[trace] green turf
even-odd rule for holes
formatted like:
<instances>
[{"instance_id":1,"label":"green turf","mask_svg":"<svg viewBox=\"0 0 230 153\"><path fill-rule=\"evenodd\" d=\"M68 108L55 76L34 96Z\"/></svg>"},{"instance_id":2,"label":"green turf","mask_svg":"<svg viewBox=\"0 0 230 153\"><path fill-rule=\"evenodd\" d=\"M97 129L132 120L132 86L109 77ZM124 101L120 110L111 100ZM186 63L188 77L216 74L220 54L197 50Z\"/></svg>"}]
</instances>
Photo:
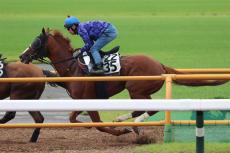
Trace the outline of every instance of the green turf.
<instances>
[{"instance_id":1,"label":"green turf","mask_svg":"<svg viewBox=\"0 0 230 153\"><path fill-rule=\"evenodd\" d=\"M144 145L140 147L137 147L135 150L139 153L194 153L196 152L196 148L195 143L166 143L162 144ZM230 153L229 147L230 149L230 144L228 143L205 143L205 153Z\"/></svg>"},{"instance_id":2,"label":"green turf","mask_svg":"<svg viewBox=\"0 0 230 153\"><path fill-rule=\"evenodd\" d=\"M110 21L116 25L119 30L119 37L110 47L116 44L121 45L121 52L123 55L130 54L145 54L153 57L165 64L175 67L229 67L228 53L230 36L228 36L230 23L229 16L230 12L229 8L230 2L226 0L188 0L184 1L180 0L134 0L131 2L128 0L96 0L72 0L68 1L60 0L36 0L32 2L28 0L12 1L0 0L1 3L0 8L0 51L10 59L16 59L20 52L26 48L32 40L40 31L43 26L58 29L64 32L63 25L63 20L67 14L77 15L83 21L94 19L98 19ZM69 35L65 34L71 38L75 47L79 47L83 44L80 39Z\"/></svg>"},{"instance_id":3,"label":"green turf","mask_svg":"<svg viewBox=\"0 0 230 153\"><path fill-rule=\"evenodd\" d=\"M205 132L205 141L208 142L229 142L230 140L230 126L228 125L206 125L204 126ZM195 131L196 126L192 125L174 125L172 126L173 140L175 142L195 142L196 138Z\"/></svg>"}]
</instances>

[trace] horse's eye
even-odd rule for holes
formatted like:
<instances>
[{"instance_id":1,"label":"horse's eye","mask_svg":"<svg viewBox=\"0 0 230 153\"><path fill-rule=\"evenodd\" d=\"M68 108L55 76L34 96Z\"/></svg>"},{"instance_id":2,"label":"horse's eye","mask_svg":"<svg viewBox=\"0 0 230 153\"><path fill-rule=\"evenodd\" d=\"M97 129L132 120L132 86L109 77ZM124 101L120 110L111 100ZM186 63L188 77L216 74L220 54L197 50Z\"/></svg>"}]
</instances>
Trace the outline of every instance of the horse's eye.
<instances>
[{"instance_id":1,"label":"horse's eye","mask_svg":"<svg viewBox=\"0 0 230 153\"><path fill-rule=\"evenodd\" d=\"M39 49L41 46L41 40L38 38L36 38L31 45L32 48L35 49Z\"/></svg>"}]
</instances>

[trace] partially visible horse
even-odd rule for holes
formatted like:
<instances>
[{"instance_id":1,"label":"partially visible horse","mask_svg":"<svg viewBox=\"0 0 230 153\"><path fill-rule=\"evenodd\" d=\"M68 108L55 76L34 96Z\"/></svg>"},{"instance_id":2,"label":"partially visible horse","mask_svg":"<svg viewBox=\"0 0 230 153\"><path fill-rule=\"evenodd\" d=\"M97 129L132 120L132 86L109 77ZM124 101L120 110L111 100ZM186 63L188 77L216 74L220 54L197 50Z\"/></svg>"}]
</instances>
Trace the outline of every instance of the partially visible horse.
<instances>
[{"instance_id":1,"label":"partially visible horse","mask_svg":"<svg viewBox=\"0 0 230 153\"><path fill-rule=\"evenodd\" d=\"M65 38L60 32L56 31L47 31L43 28L41 33L23 53L20 57L22 62L27 63L37 59L43 60L44 57L48 57L60 76L65 77L80 76L84 76L82 70L79 65L79 60L72 58L74 50L71 45L69 39ZM166 66L162 64L157 61L146 56L140 55L136 55L134 56L123 56L121 59L121 70L120 74L123 76L154 76L164 74L181 73L174 69ZM155 93L161 89L164 83L164 80L155 80L153 81L118 81L106 82L105 87L105 91L109 97L117 94L127 88L131 99L151 99L151 94ZM66 82L65 86L70 95L74 99L98 99L97 95L96 82L89 82L85 81L83 82ZM221 85L227 81L220 81L190 80L174 80L174 83L182 85L191 86L204 86L211 85L209 86ZM101 131L109 133L117 136L123 134L130 132L130 131L126 129L118 130L113 128L101 127L96 128ZM98 111L91 111L93 112L88 112L93 122L102 122L99 115ZM76 116L81 112L72 112L70 116L70 121L75 122ZM131 117L136 117L144 113L144 111L136 111L131 114ZM149 111L148 114L151 115L155 114L158 111Z\"/></svg>"},{"instance_id":2,"label":"partially visible horse","mask_svg":"<svg viewBox=\"0 0 230 153\"><path fill-rule=\"evenodd\" d=\"M45 82L36 83L34 82L24 82L22 83L0 83L0 98L1 100L9 97L11 100L30 99L39 99L44 90L45 86ZM20 62L17 62L7 63L2 59L0 54L0 62L2 66L0 70L3 72L2 78L25 78L26 81L26 77L43 77L46 75L44 75L42 70L36 66L32 64L24 64ZM9 111L5 113L5 114L0 120L0 124L2 124L6 123L11 120L15 117L16 113L15 111ZM29 113L32 117L35 122L38 123L43 123L44 119L43 115L38 111L30 111ZM30 142L36 142L39 136L40 132L40 128L35 128L31 137Z\"/></svg>"}]
</instances>

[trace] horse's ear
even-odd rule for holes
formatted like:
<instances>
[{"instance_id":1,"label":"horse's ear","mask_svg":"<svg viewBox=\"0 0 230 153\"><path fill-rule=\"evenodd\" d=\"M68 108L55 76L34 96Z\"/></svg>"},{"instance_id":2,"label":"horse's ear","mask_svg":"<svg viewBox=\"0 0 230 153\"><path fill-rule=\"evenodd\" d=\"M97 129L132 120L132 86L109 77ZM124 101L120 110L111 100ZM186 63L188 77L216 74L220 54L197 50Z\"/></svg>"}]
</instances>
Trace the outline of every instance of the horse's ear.
<instances>
[{"instance_id":1,"label":"horse's ear","mask_svg":"<svg viewBox=\"0 0 230 153\"><path fill-rule=\"evenodd\" d=\"M44 26L42 29L42 33L45 35L46 34Z\"/></svg>"}]
</instances>

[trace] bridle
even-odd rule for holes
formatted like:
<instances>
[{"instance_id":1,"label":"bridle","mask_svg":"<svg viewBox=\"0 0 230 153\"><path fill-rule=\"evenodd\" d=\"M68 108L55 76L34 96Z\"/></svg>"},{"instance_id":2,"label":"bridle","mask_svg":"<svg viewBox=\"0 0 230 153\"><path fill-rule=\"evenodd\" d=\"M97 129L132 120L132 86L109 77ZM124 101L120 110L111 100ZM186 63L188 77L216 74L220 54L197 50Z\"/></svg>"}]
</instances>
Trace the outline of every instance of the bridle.
<instances>
[{"instance_id":1,"label":"bridle","mask_svg":"<svg viewBox=\"0 0 230 153\"><path fill-rule=\"evenodd\" d=\"M55 62L51 62L49 61L44 58L48 56L47 47L46 48L47 44L48 36L53 36L50 34L46 34L42 33L37 37L35 39L29 47L29 48L31 51L31 53L27 55L27 58L32 61L32 60L36 60L41 62L42 63L51 65L55 70L55 66L54 65L63 63L72 60L72 61L69 65L64 74L66 74L71 71L72 66L76 61L79 55L76 57L72 57L62 60Z\"/></svg>"}]
</instances>

